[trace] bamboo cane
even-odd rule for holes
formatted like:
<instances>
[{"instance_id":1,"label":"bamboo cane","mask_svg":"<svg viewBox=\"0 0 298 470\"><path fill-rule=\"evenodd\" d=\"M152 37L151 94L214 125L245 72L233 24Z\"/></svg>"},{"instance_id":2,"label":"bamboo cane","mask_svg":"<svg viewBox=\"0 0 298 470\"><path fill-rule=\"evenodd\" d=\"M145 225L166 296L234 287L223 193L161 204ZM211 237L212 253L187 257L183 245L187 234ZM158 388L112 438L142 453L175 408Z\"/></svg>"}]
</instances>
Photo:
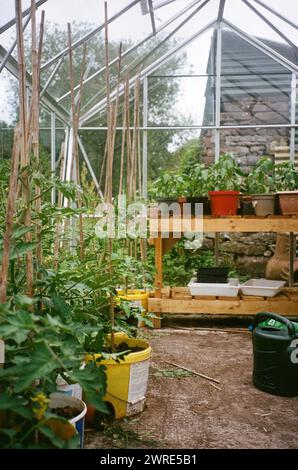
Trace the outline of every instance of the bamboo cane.
<instances>
[{"instance_id":1,"label":"bamboo cane","mask_svg":"<svg viewBox=\"0 0 298 470\"><path fill-rule=\"evenodd\" d=\"M111 160L112 158L111 167L111 176L113 173L113 162L115 151L116 130L117 126L118 104L119 106L119 89L120 85L121 69L122 47L122 42L120 42L118 57L117 72L116 98L112 114L112 133L111 140L112 138Z\"/></svg>"},{"instance_id":2,"label":"bamboo cane","mask_svg":"<svg viewBox=\"0 0 298 470\"><path fill-rule=\"evenodd\" d=\"M20 154L20 130L18 124L14 131L14 139L12 156L10 177L7 203L6 218L6 225L3 240L3 247L2 262L0 278L0 302L5 304L7 296L7 286L9 266L9 255L11 238L13 227L13 223L17 193L17 187L19 166Z\"/></svg>"},{"instance_id":3,"label":"bamboo cane","mask_svg":"<svg viewBox=\"0 0 298 470\"><path fill-rule=\"evenodd\" d=\"M130 123L130 118L129 97L129 77L127 74L126 78L125 87L125 102L126 122L127 144L127 150L126 181L126 186L127 198L129 202L131 199L130 188L130 184L131 162L131 144Z\"/></svg>"},{"instance_id":4,"label":"bamboo cane","mask_svg":"<svg viewBox=\"0 0 298 470\"><path fill-rule=\"evenodd\" d=\"M40 79L40 73L41 61L43 41L44 31L45 12L46 11L42 10L41 17L39 32L39 42L37 54L37 65L38 75L37 80L38 100L39 102ZM27 125L27 148L28 154L31 150L32 142L33 137L31 129L32 128L33 110L33 99L31 100L30 107L28 116ZM32 98L33 98L33 91L34 85L32 79ZM32 61L32 68L33 66L33 59ZM36 26L35 29L36 31Z\"/></svg>"},{"instance_id":5,"label":"bamboo cane","mask_svg":"<svg viewBox=\"0 0 298 470\"><path fill-rule=\"evenodd\" d=\"M56 230L54 246L54 269L56 270L58 269L59 261L59 250L60 238L62 229L62 225L61 220L58 220L56 226ZM62 142L60 154L59 158L60 164L60 180L63 180L63 176L64 154L64 142ZM61 191L59 191L58 196L58 200L57 204L58 208L62 208L62 195Z\"/></svg>"},{"instance_id":6,"label":"bamboo cane","mask_svg":"<svg viewBox=\"0 0 298 470\"><path fill-rule=\"evenodd\" d=\"M37 163L39 162L39 68L38 70L39 62L37 43L36 18L36 11L35 0L31 0L31 25L32 37L31 41L32 45L32 99L31 103L32 115L32 151ZM42 263L41 229L39 220L36 229L36 235L38 242L36 250L36 255L37 265L40 267ZM35 189L35 193L36 197L35 206L37 214L39 214L41 210L41 189L38 184Z\"/></svg>"},{"instance_id":7,"label":"bamboo cane","mask_svg":"<svg viewBox=\"0 0 298 470\"><path fill-rule=\"evenodd\" d=\"M112 181L113 159L112 151L113 145L113 128L110 98L110 87L109 64L109 54L108 31L108 12L107 3L105 0L104 5L104 22L105 44L105 77L106 85L107 107L107 157L106 174L108 183L107 184L107 200L110 205L112 202ZM115 321L114 302L113 295L110 295L109 302L109 310L111 325L111 348L113 353L115 350L115 337L114 335ZM108 242L109 270L111 276L113 272L111 257L113 248L112 239L109 237Z\"/></svg>"},{"instance_id":8,"label":"bamboo cane","mask_svg":"<svg viewBox=\"0 0 298 470\"><path fill-rule=\"evenodd\" d=\"M79 121L81 105L83 89L83 84L84 76L86 65L86 44L85 42L83 52L83 58L82 62L79 89L77 109L76 122L75 138L76 150L76 168L77 178L78 184L81 184L80 177L79 153L77 140ZM83 219L83 215L80 211L79 218L79 229L80 251L80 257L82 261L84 258L84 242ZM82 201L81 194L79 191L78 196L78 208L82 210Z\"/></svg>"},{"instance_id":9,"label":"bamboo cane","mask_svg":"<svg viewBox=\"0 0 298 470\"><path fill-rule=\"evenodd\" d=\"M31 222L30 191L29 184L29 176L28 167L30 163L29 154L27 150L27 110L26 81L26 73L24 47L24 42L22 22L22 0L15 0L16 20L17 45L18 53L19 85L19 103L20 125L21 138L20 139L21 167L25 168L22 175L22 198L25 209L24 220L25 227L31 227ZM33 294L33 256L31 251L26 254L26 268L27 294L32 297ZM31 232L27 232L25 236L25 242L30 243L32 239Z\"/></svg>"},{"instance_id":10,"label":"bamboo cane","mask_svg":"<svg viewBox=\"0 0 298 470\"><path fill-rule=\"evenodd\" d=\"M73 135L72 158L72 171L75 164L77 181L78 185L80 183L79 160L77 139L77 135L79 118L79 113L80 109L83 85L83 81L86 58L86 46L84 46L82 66L81 71L79 92L78 99L78 113L76 113L75 105L74 82L73 58L72 55L72 41L71 26L68 22L68 38L69 56L70 78L71 103L72 117ZM83 221L82 212L79 215L79 230L80 252L80 259L83 260L84 258L84 244L83 225ZM82 207L81 194L79 193L77 194L78 204L78 208L81 209Z\"/></svg>"},{"instance_id":11,"label":"bamboo cane","mask_svg":"<svg viewBox=\"0 0 298 470\"><path fill-rule=\"evenodd\" d=\"M123 108L123 115L122 134L121 151L120 168L119 187L119 192L118 190L119 197L122 193L123 189L123 180L124 166L125 146L125 139L126 129L125 131L126 125L126 118L125 105Z\"/></svg>"}]
</instances>

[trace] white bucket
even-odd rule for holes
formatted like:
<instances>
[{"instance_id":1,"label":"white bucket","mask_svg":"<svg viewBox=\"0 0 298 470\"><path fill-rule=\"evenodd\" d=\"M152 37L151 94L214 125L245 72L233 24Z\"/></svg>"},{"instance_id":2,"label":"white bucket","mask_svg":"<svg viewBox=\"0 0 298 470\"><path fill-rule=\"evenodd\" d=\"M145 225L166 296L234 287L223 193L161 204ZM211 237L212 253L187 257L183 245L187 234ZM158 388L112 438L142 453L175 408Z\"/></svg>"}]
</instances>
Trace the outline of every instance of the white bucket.
<instances>
[{"instance_id":1,"label":"white bucket","mask_svg":"<svg viewBox=\"0 0 298 470\"><path fill-rule=\"evenodd\" d=\"M78 411L78 415L73 418L69 420L69 423L73 425L76 429L80 437L80 448L83 448L84 444L84 426L85 416L87 411L87 407L85 403L81 400L75 397L66 395L65 393L52 393L50 396L49 408L53 409L56 408L62 408L66 406L75 407Z\"/></svg>"},{"instance_id":2,"label":"white bucket","mask_svg":"<svg viewBox=\"0 0 298 470\"><path fill-rule=\"evenodd\" d=\"M56 380L57 387L57 391L64 393L69 396L75 397L81 400L82 400L82 388L79 383L72 384L68 384L59 374Z\"/></svg>"}]
</instances>

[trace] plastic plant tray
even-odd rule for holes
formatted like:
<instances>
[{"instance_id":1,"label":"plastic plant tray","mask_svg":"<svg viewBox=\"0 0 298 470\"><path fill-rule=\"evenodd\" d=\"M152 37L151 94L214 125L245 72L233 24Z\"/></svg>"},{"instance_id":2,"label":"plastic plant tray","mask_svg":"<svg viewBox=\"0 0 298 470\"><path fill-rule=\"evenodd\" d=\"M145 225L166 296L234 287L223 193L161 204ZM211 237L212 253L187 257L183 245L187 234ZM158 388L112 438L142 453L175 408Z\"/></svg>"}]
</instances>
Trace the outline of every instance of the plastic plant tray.
<instances>
[{"instance_id":1,"label":"plastic plant tray","mask_svg":"<svg viewBox=\"0 0 298 470\"><path fill-rule=\"evenodd\" d=\"M240 285L233 285L229 283L197 283L196 278L192 278L188 285L191 295L196 296L194 295L209 296L222 296L233 297L238 295Z\"/></svg>"},{"instance_id":2,"label":"plastic plant tray","mask_svg":"<svg viewBox=\"0 0 298 470\"><path fill-rule=\"evenodd\" d=\"M259 279L251 279L247 281L240 286L242 294L245 295L261 296L268 297L273 297L281 291L285 285L286 281L279 281L269 280L263 278Z\"/></svg>"}]
</instances>

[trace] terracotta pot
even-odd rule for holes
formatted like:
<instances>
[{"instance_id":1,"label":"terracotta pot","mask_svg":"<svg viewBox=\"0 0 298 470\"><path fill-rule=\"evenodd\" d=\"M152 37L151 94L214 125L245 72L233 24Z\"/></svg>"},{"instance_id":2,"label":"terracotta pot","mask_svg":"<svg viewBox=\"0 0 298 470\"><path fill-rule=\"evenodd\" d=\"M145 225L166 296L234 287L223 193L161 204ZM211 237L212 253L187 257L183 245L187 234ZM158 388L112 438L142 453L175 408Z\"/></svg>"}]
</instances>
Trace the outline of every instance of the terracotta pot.
<instances>
[{"instance_id":1,"label":"terracotta pot","mask_svg":"<svg viewBox=\"0 0 298 470\"><path fill-rule=\"evenodd\" d=\"M282 192L278 193L279 199L279 204L281 212L284 215L298 215L298 191L290 191L288 192Z\"/></svg>"},{"instance_id":2,"label":"terracotta pot","mask_svg":"<svg viewBox=\"0 0 298 470\"><path fill-rule=\"evenodd\" d=\"M237 209L239 200L239 196L240 192L238 191L233 191L228 190L224 191L209 191L211 202L211 214L216 216L227 215L237 215Z\"/></svg>"}]
</instances>

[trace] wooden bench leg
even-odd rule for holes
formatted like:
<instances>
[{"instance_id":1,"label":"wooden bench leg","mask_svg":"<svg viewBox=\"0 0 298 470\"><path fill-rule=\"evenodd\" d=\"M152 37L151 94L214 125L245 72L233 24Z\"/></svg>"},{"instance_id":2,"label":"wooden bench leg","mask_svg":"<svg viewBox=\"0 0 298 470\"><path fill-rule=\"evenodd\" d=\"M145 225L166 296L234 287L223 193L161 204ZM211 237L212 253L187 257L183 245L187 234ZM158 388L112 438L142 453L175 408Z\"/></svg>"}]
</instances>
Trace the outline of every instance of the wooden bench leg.
<instances>
[{"instance_id":1,"label":"wooden bench leg","mask_svg":"<svg viewBox=\"0 0 298 470\"><path fill-rule=\"evenodd\" d=\"M159 318L152 318L153 328L156 329L160 329L161 327L161 319L162 321L161 314L159 313L154 313L155 316Z\"/></svg>"}]
</instances>

